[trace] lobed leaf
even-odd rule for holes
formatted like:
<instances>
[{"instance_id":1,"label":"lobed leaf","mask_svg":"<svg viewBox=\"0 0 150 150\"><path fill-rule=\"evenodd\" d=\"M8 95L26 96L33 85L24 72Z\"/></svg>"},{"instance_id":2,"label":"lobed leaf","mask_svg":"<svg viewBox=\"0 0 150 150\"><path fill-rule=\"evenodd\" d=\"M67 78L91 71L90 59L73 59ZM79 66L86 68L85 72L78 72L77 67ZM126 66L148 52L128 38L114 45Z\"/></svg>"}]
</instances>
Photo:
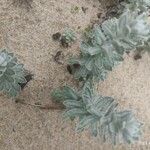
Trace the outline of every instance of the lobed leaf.
<instances>
[{"instance_id":1,"label":"lobed leaf","mask_svg":"<svg viewBox=\"0 0 150 150\"><path fill-rule=\"evenodd\" d=\"M0 90L4 92L9 94L10 96L14 97L18 95L21 89L19 83L25 83L27 82L25 78L25 71L22 64L20 64L17 62L17 58L15 58L13 54L8 52L5 50L1 50L0 53Z\"/></svg>"},{"instance_id":2,"label":"lobed leaf","mask_svg":"<svg viewBox=\"0 0 150 150\"><path fill-rule=\"evenodd\" d=\"M66 107L66 111L64 113L64 117L67 118L73 119L78 118L79 121L76 127L76 131L79 132L89 128L94 136L98 136L99 135L104 141L108 141L111 140L113 144L115 144L120 141L121 141L120 136L123 140L128 143L132 143L133 141L138 140L141 134L140 130L141 124L139 121L137 121L131 111L117 111L117 104L112 97L104 97L95 93L93 89L91 81L87 81L84 85L80 95L79 93L81 92L76 92L72 89L68 87L67 88L67 93L62 87L61 95L63 95L63 103ZM70 99L72 94L77 96L76 97L75 99ZM119 139L119 141L116 140ZM59 99L59 94L58 97ZM69 94L69 99L68 97Z\"/></svg>"}]
</instances>

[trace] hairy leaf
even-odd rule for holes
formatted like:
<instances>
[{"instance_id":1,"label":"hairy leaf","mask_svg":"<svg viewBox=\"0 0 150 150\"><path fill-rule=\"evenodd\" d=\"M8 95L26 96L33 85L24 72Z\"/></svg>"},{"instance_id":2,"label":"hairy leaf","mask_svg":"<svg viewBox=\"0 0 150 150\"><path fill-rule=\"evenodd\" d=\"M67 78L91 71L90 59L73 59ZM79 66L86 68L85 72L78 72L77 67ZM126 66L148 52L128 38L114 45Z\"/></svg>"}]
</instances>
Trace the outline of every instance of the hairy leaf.
<instances>
[{"instance_id":1,"label":"hairy leaf","mask_svg":"<svg viewBox=\"0 0 150 150\"><path fill-rule=\"evenodd\" d=\"M71 67L72 65L74 75L76 79L81 79L81 78L85 80L89 78L101 80L105 79L108 72L112 70L114 66L116 66L119 62L123 61L123 55L125 51L129 51L134 50L138 47L139 47L143 46L145 42L149 39L150 35L150 25L148 19L148 14L145 13L139 14L138 11L132 12L128 10L127 9L118 19L114 18L106 21L100 26L95 26L89 33L88 39L85 39L81 44L81 54L79 59L72 59L70 62ZM73 64L78 64L81 66L77 68L74 68Z\"/></svg>"},{"instance_id":2,"label":"hairy leaf","mask_svg":"<svg viewBox=\"0 0 150 150\"><path fill-rule=\"evenodd\" d=\"M91 82L89 82L89 81L85 83L81 92L76 92L72 89L68 87L67 88L67 93L66 91L66 87L62 88L61 92L59 92L62 96L61 98L62 102L66 107L66 109L64 113L64 117L72 119L76 118L80 119L77 125L76 130L78 132L84 131L82 130L89 128L94 136L98 136L97 135L101 136L104 141L109 140L111 140L115 145L118 141L116 140L121 137L124 141L128 143L132 143L134 140L138 140L141 134L140 129L141 123L135 119L134 114L130 111L117 111L117 104L112 97L104 97L99 95L94 92ZM56 98L57 98L57 94L52 96ZM75 96L71 97L72 93L74 93L73 95L77 95ZM58 99L60 99L59 95L58 94ZM68 97L69 94L69 99Z\"/></svg>"},{"instance_id":3,"label":"hairy leaf","mask_svg":"<svg viewBox=\"0 0 150 150\"><path fill-rule=\"evenodd\" d=\"M9 53L5 50L1 50L0 53L0 90L5 92L9 94L9 95L14 97L17 96L21 89L20 85L18 84L22 83L26 83L25 75L25 71L23 67L23 65L18 63L16 57L11 53Z\"/></svg>"}]
</instances>

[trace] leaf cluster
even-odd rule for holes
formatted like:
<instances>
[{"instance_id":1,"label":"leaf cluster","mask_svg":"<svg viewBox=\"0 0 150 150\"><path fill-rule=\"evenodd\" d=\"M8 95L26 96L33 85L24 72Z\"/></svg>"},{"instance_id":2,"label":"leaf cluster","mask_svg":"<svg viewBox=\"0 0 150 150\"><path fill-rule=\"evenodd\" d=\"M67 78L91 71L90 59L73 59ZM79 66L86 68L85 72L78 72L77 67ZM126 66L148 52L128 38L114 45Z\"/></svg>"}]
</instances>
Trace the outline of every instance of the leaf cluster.
<instances>
[{"instance_id":1,"label":"leaf cluster","mask_svg":"<svg viewBox=\"0 0 150 150\"><path fill-rule=\"evenodd\" d=\"M71 87L65 87L57 89L52 92L52 98L57 102L63 103L66 108L64 115L66 117L72 119L78 118L79 121L76 128L77 131L82 131L85 129L89 128L92 134L95 136L99 135L105 140L103 141L109 140L115 144L122 139L127 143L131 143L139 139L141 132L140 130L141 124L134 116L132 112L127 110L122 111L118 111L117 107L118 103L116 103L114 99L110 97L105 97L100 95L95 92L91 83L96 80L104 80L107 76L108 72L110 71L123 60L123 56L125 52L133 51L139 49L145 49L149 52L150 40L150 27L148 11L150 4L150 0L125 0L125 8L121 16L117 18L113 18L108 20L104 22L100 25L96 25L91 29L87 31L81 44L81 53L79 58L74 58L70 60L69 64L73 74L75 78L80 80L84 80L83 85L80 91L76 92Z\"/></svg>"},{"instance_id":2,"label":"leaf cluster","mask_svg":"<svg viewBox=\"0 0 150 150\"><path fill-rule=\"evenodd\" d=\"M14 97L17 96L20 91L21 87L20 87L19 83L26 83L25 75L25 71L23 67L23 64L18 64L16 56L15 58L13 53L9 53L5 50L1 50L0 53L0 90L4 92L9 94L9 95Z\"/></svg>"},{"instance_id":3,"label":"leaf cluster","mask_svg":"<svg viewBox=\"0 0 150 150\"><path fill-rule=\"evenodd\" d=\"M140 129L141 123L135 119L134 114L130 111L118 111L117 109L118 103L116 103L114 99L110 97L104 97L95 93L93 88L91 82L86 82L82 90L82 91L77 92L69 87L64 87L60 89L55 90L52 94L54 100L58 102L62 102L66 108L64 115L67 118L73 119L78 118L79 121L76 128L76 131L79 132L83 131L85 129L89 128L92 134L92 135L97 136L99 135L104 141L109 140L114 144L118 142L123 140L128 143L132 143L134 140L138 140L140 136Z\"/></svg>"},{"instance_id":4,"label":"leaf cluster","mask_svg":"<svg viewBox=\"0 0 150 150\"><path fill-rule=\"evenodd\" d=\"M60 41L61 41L62 46L67 47L69 46L76 41L76 36L74 32L70 29L66 29L62 34Z\"/></svg>"},{"instance_id":5,"label":"leaf cluster","mask_svg":"<svg viewBox=\"0 0 150 150\"><path fill-rule=\"evenodd\" d=\"M125 51L129 51L134 50L138 47L139 47L143 46L145 41L146 42L149 38L150 34L150 26L148 18L148 14L144 13L143 13L139 15L138 11L134 12L127 10L117 19L115 18L105 21L101 26L97 25L90 31L88 36L87 37L81 44L81 53L80 58L70 60L70 64L72 67L75 78L80 79L82 79L81 78L85 80L89 78L101 80L105 79L108 72L112 70L114 66L116 66L119 62L123 61L123 55ZM73 64L79 64L80 66L79 68L75 68Z\"/></svg>"},{"instance_id":6,"label":"leaf cluster","mask_svg":"<svg viewBox=\"0 0 150 150\"><path fill-rule=\"evenodd\" d=\"M125 3L126 8L127 8L133 11L136 10L143 12L147 11L150 7L150 1L148 0L125 0L126 4Z\"/></svg>"}]
</instances>

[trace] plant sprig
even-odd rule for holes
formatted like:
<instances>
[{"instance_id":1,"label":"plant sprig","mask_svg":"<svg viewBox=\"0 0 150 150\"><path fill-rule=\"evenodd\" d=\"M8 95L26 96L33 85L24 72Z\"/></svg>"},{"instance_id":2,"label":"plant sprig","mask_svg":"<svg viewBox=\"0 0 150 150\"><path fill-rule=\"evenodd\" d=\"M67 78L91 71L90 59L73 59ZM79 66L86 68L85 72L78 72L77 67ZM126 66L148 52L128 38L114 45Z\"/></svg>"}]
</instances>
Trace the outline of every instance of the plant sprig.
<instances>
[{"instance_id":1,"label":"plant sprig","mask_svg":"<svg viewBox=\"0 0 150 150\"><path fill-rule=\"evenodd\" d=\"M63 103L66 108L64 115L66 117L72 119L78 118L79 122L76 129L78 131L82 131L88 128L91 130L92 134L96 136L99 135L106 141L111 140L115 144L120 141L120 136L126 143L131 143L140 138L141 132L141 124L134 116L132 112L127 110L123 111L118 111L117 108L118 103L116 103L114 99L110 97L105 97L97 94L92 86L91 82L98 80L104 80L107 76L108 72L110 71L123 60L124 54L126 52L134 51L141 48L149 51L150 31L150 26L148 10L150 6L149 0L126 0L120 5L124 6L123 12L121 10L118 14L122 13L120 17L110 19L104 22L100 25L96 25L90 30L86 31L85 37L81 43L81 53L79 58L74 58L70 60L69 65L69 71L71 68L71 73L73 73L75 78L84 81L81 90L77 92L69 87L58 88L52 92L52 98L57 102Z\"/></svg>"},{"instance_id":2,"label":"plant sprig","mask_svg":"<svg viewBox=\"0 0 150 150\"><path fill-rule=\"evenodd\" d=\"M5 49L0 51L0 90L4 92L9 94L10 96L15 97L18 95L21 89L20 83L25 83L27 82L25 78L25 69L23 68L23 64L18 63L16 58L13 53L11 53L7 52Z\"/></svg>"},{"instance_id":3,"label":"plant sprig","mask_svg":"<svg viewBox=\"0 0 150 150\"><path fill-rule=\"evenodd\" d=\"M93 28L89 33L88 37L81 44L81 53L80 58L74 59L73 58L70 62L71 67L72 67L75 78L80 79L82 79L81 78L85 80L88 78L103 80L105 79L108 72L112 71L113 67L117 65L119 62L123 61L123 56L124 52L134 50L144 45L147 40L149 39L150 35L150 26L147 13L143 13L139 15L138 12L131 12L130 10L126 10L118 19L114 18L106 21L100 26L98 25ZM74 64L78 64L81 66L75 69Z\"/></svg>"},{"instance_id":4,"label":"plant sprig","mask_svg":"<svg viewBox=\"0 0 150 150\"><path fill-rule=\"evenodd\" d=\"M110 97L104 97L95 93L95 92L92 86L92 83L88 81L89 82L86 82L81 91L77 92L75 90L68 87L62 87L64 88L54 90L52 94L53 99L59 102L63 103L66 108L65 112L64 113L64 117L67 118L73 119L78 118L79 121L76 128L76 131L79 132L83 131L85 129L89 128L92 134L92 135L97 136L99 135L104 141L109 140L114 144L118 143L119 141L123 141L119 138L122 137L123 140L128 143L132 143L134 140L138 140L140 136L141 132L140 130L141 124L140 122L136 120L132 112L127 110L123 111L117 111L118 102L117 104L114 99Z\"/></svg>"}]
</instances>

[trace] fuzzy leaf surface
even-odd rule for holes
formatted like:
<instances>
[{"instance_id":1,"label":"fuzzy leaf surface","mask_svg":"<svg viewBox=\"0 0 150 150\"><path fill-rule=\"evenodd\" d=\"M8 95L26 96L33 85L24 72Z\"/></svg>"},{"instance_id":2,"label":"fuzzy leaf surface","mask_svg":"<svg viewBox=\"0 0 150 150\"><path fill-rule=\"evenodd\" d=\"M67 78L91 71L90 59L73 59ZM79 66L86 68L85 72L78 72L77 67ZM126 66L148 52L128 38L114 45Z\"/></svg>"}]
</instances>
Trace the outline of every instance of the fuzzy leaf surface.
<instances>
[{"instance_id":1,"label":"fuzzy leaf surface","mask_svg":"<svg viewBox=\"0 0 150 150\"><path fill-rule=\"evenodd\" d=\"M62 97L61 101L66 107L66 109L64 113L64 117L72 120L73 119L78 118L79 121L76 127L76 132L80 132L86 129L90 129L92 135L97 136L99 135L105 141L110 141L114 144L118 143L118 142L123 140L124 142L131 143L139 139L141 133L140 129L141 125L141 123L137 120L136 119L131 111L118 111L117 109L117 105L118 105L113 98L109 97L104 97L94 92L91 82L87 81L83 87L82 91L78 92L76 92L72 89L68 87L67 88L67 92L71 92L70 93L66 93L66 87L63 87L61 93ZM52 98L57 98L57 94ZM59 95L58 94L58 99L60 99ZM72 93L74 93L74 96L72 96Z\"/></svg>"},{"instance_id":2,"label":"fuzzy leaf surface","mask_svg":"<svg viewBox=\"0 0 150 150\"><path fill-rule=\"evenodd\" d=\"M14 97L18 95L21 89L19 83L26 83L25 75L25 71L23 67L23 65L18 63L16 57L11 53L9 53L5 50L1 50L0 53L0 90L4 92L9 94L9 95Z\"/></svg>"}]
</instances>

